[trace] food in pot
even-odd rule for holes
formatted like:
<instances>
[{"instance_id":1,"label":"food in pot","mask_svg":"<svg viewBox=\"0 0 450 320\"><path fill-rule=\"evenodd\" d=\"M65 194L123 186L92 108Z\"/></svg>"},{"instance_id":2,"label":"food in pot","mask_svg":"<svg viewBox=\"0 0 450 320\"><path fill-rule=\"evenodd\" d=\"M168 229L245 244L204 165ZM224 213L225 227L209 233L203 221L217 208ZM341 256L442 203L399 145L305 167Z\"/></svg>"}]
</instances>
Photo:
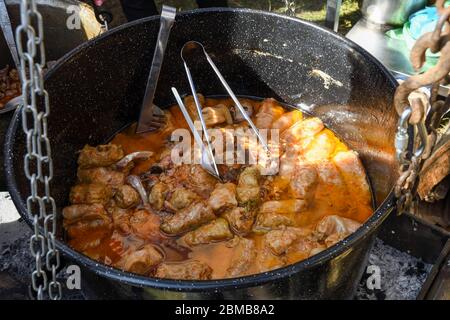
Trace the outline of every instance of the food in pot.
<instances>
[{"instance_id":1,"label":"food in pot","mask_svg":"<svg viewBox=\"0 0 450 320\"><path fill-rule=\"evenodd\" d=\"M18 72L16 69L7 66L0 70L0 109L4 108L7 102L12 99L21 94L21 85Z\"/></svg>"},{"instance_id":2,"label":"food in pot","mask_svg":"<svg viewBox=\"0 0 450 320\"><path fill-rule=\"evenodd\" d=\"M168 109L169 126L161 131L136 135L132 127L116 135L111 143L98 146L85 146L78 155L78 183L70 191L70 205L63 210L64 224L71 246L98 261L127 271L153 277L183 280L203 280L239 277L272 270L303 260L324 250L342 240L358 229L373 212L371 195L365 172L357 153L351 150L317 118L310 117L297 110L290 111L272 99L259 100L241 99L258 128L279 129L280 143L279 172L274 175L265 175L259 164L219 164L224 181L219 181L197 164L175 164L171 156L176 144L170 141L170 133L177 128L188 128L177 105ZM207 98L200 96L209 127L217 129L244 128L249 126L236 111L232 100ZM186 97L185 102L189 110L195 115L192 97Z\"/></svg>"}]
</instances>

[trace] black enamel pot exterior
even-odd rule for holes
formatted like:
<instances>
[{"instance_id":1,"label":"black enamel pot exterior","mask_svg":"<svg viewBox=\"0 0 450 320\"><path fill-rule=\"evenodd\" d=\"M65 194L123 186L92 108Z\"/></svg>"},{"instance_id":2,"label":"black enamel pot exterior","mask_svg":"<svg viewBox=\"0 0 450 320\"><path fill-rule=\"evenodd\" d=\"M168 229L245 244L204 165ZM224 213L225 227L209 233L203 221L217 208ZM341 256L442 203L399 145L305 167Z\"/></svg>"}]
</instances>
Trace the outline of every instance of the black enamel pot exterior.
<instances>
[{"instance_id":1,"label":"black enamel pot exterior","mask_svg":"<svg viewBox=\"0 0 450 320\"><path fill-rule=\"evenodd\" d=\"M101 298L184 298L205 299L209 298L340 299L351 298L360 279L378 227L393 208L392 186L398 174L393 144L397 117L391 105L396 84L392 76L372 57L358 46L336 34L304 21L271 13L242 9L205 9L179 14L171 34L155 102L161 106L174 103L169 87L175 86L183 95L189 92L179 53L182 46L188 39L202 42L236 94L273 98L291 105L298 106L319 117L354 149L358 151L369 175L376 198L377 211L360 229L342 242L307 260L270 272L241 278L212 281L183 281L161 280L138 276L99 264L74 251L62 241L57 244L65 256L83 268L83 284L90 295ZM122 26L82 45L64 57L46 76L46 87L50 94L52 110L49 121L49 134L52 145L55 178L52 183L52 191L60 211L68 202L69 187L74 184L76 176L76 152L86 144L99 144L129 123L136 120L140 102L142 98L159 25L159 17L152 17ZM21 215L29 222L25 207L25 200L30 188L23 172L24 140L19 113L15 113L6 138L6 172L10 193ZM199 92L208 95L224 94L222 88L203 60L199 59L190 67Z\"/></svg>"}]
</instances>

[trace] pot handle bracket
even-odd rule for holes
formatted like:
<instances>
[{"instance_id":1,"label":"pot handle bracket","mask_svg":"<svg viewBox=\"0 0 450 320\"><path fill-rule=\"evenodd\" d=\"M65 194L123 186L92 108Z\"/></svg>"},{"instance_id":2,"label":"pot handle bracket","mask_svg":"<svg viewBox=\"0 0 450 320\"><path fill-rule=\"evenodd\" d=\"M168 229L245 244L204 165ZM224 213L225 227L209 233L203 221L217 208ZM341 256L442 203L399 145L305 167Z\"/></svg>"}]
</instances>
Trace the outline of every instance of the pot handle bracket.
<instances>
[{"instance_id":1,"label":"pot handle bracket","mask_svg":"<svg viewBox=\"0 0 450 320\"><path fill-rule=\"evenodd\" d=\"M104 6L104 1L101 0L96 2L95 0L91 0L91 4L93 8L96 19L98 23L102 26L101 29L101 33L108 31L110 23L113 21L113 16L111 12Z\"/></svg>"},{"instance_id":2,"label":"pot handle bracket","mask_svg":"<svg viewBox=\"0 0 450 320\"><path fill-rule=\"evenodd\" d=\"M399 178L395 186L395 194L397 198L397 213L410 212L415 202L417 192L422 200L427 200L427 196L420 192L426 182L420 179L424 163L436 151L435 147L443 136L439 131L442 118L450 109L450 95L444 100L438 100L438 91L440 85L448 83L450 79L450 7L445 8L445 0L436 0L436 6L440 16L434 31L422 35L416 42L411 51L410 61L418 73L425 63L425 54L428 49L435 53L440 52L440 57L438 63L427 71L411 76L399 85L394 95L394 106L399 116L399 120L395 142L396 153L399 161ZM450 165L449 168L439 168L440 177L435 178L438 182L450 173ZM431 86L431 91L428 96L421 88Z\"/></svg>"},{"instance_id":3,"label":"pot handle bracket","mask_svg":"<svg viewBox=\"0 0 450 320\"><path fill-rule=\"evenodd\" d=\"M417 97L411 100L411 105L404 109L399 119L395 141L396 155L399 162L399 178L394 189L397 197L397 209L398 213L409 211L413 203L414 194L417 186L417 177L421 167L421 163L425 156L424 152L429 148L427 130L425 124L425 112L426 108L421 99ZM412 117L414 108L416 110L420 108L423 111L419 112L422 116L416 122ZM412 148L411 152L408 151Z\"/></svg>"}]
</instances>

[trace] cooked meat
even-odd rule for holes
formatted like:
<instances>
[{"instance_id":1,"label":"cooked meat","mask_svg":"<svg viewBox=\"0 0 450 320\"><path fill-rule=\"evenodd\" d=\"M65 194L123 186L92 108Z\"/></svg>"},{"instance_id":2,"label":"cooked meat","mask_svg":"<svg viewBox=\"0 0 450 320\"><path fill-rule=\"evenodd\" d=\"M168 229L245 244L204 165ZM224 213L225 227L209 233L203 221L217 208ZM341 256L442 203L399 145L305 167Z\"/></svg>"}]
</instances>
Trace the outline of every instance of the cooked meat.
<instances>
[{"instance_id":1,"label":"cooked meat","mask_svg":"<svg viewBox=\"0 0 450 320\"><path fill-rule=\"evenodd\" d=\"M353 220L335 215L331 215L325 217L320 220L316 227L316 231L328 236L334 233L346 233L350 234L357 230L361 225L361 224Z\"/></svg>"},{"instance_id":2,"label":"cooked meat","mask_svg":"<svg viewBox=\"0 0 450 320\"><path fill-rule=\"evenodd\" d=\"M329 161L322 161L315 164L319 179L323 185L324 184L330 185L333 187L344 187L344 183L342 178L337 168L333 162Z\"/></svg>"},{"instance_id":3,"label":"cooked meat","mask_svg":"<svg viewBox=\"0 0 450 320\"><path fill-rule=\"evenodd\" d=\"M317 185L318 181L318 175L315 167L311 165L306 164L297 166L292 176L290 184L291 190L295 198L309 200L313 198L315 189Z\"/></svg>"},{"instance_id":4,"label":"cooked meat","mask_svg":"<svg viewBox=\"0 0 450 320\"><path fill-rule=\"evenodd\" d=\"M132 212L132 210L128 209L124 209L116 207L112 208L111 213L112 218L114 227L118 230L123 234L128 234L132 232L130 224L130 219Z\"/></svg>"},{"instance_id":5,"label":"cooked meat","mask_svg":"<svg viewBox=\"0 0 450 320\"><path fill-rule=\"evenodd\" d=\"M204 198L208 198L214 187L217 182L216 178L211 175L206 171L199 165L192 165L190 168L190 173L188 177L187 183L192 190Z\"/></svg>"},{"instance_id":6,"label":"cooked meat","mask_svg":"<svg viewBox=\"0 0 450 320\"><path fill-rule=\"evenodd\" d=\"M297 110L293 110L282 115L275 121L274 121L272 125L272 129L278 129L280 134L285 130L292 126L295 123L302 120L303 119L303 115L301 111Z\"/></svg>"},{"instance_id":7,"label":"cooked meat","mask_svg":"<svg viewBox=\"0 0 450 320\"><path fill-rule=\"evenodd\" d=\"M326 128L316 135L304 152L304 157L306 161L312 162L323 161L331 157L336 148L336 144L337 140L333 133Z\"/></svg>"},{"instance_id":8,"label":"cooked meat","mask_svg":"<svg viewBox=\"0 0 450 320\"><path fill-rule=\"evenodd\" d=\"M88 234L92 232L96 229L102 229L102 233L107 231L111 228L112 224L111 223L111 219L107 216L98 215L97 217L91 217L88 219L81 219L73 221L65 221L64 226L66 229L68 234L71 238L79 236L84 234L84 235Z\"/></svg>"},{"instance_id":9,"label":"cooked meat","mask_svg":"<svg viewBox=\"0 0 450 320\"><path fill-rule=\"evenodd\" d=\"M244 205L249 202L258 202L260 199L260 184L259 182L260 178L260 174L259 169L255 166L249 166L242 171L239 177L238 184L236 189L237 197L239 204Z\"/></svg>"},{"instance_id":10,"label":"cooked meat","mask_svg":"<svg viewBox=\"0 0 450 320\"><path fill-rule=\"evenodd\" d=\"M274 99L270 98L264 100L260 108L258 113L256 114L256 118L255 125L260 129L264 128L269 129L272 127L273 122L279 118L284 112L283 107L278 104Z\"/></svg>"},{"instance_id":11,"label":"cooked meat","mask_svg":"<svg viewBox=\"0 0 450 320\"><path fill-rule=\"evenodd\" d=\"M298 121L291 126L283 132L280 136L280 138L290 145L298 144L301 140L314 136L324 129L324 126L322 122L319 118L309 118L301 121Z\"/></svg>"},{"instance_id":12,"label":"cooked meat","mask_svg":"<svg viewBox=\"0 0 450 320\"><path fill-rule=\"evenodd\" d=\"M241 171L241 169L242 165L238 164L230 165L220 165L219 163L218 168L219 172L225 182L233 182L238 180L238 177Z\"/></svg>"},{"instance_id":13,"label":"cooked meat","mask_svg":"<svg viewBox=\"0 0 450 320\"><path fill-rule=\"evenodd\" d=\"M173 165L172 158L171 154L172 150L171 148L168 148L161 153L160 157L159 162L155 164L152 166L152 170L161 171L157 173L161 173L161 172L169 169L172 168Z\"/></svg>"},{"instance_id":14,"label":"cooked meat","mask_svg":"<svg viewBox=\"0 0 450 320\"><path fill-rule=\"evenodd\" d=\"M102 204L97 203L95 204L76 204L66 207L62 210L62 214L64 218L64 224L70 224L77 221L81 219L92 220L100 218L101 219L108 219L108 216Z\"/></svg>"},{"instance_id":15,"label":"cooked meat","mask_svg":"<svg viewBox=\"0 0 450 320\"><path fill-rule=\"evenodd\" d=\"M339 242L343 240L347 237L349 236L349 234L341 233L334 233L329 236L323 241L326 247L326 248L330 247Z\"/></svg>"},{"instance_id":16,"label":"cooked meat","mask_svg":"<svg viewBox=\"0 0 450 320\"><path fill-rule=\"evenodd\" d=\"M235 106L231 106L233 107L231 108L234 121L235 122L237 123L245 120L244 116L242 114L239 109ZM253 108L252 104L244 99L239 99L239 101L246 112L246 113L250 118L253 114Z\"/></svg>"},{"instance_id":17,"label":"cooked meat","mask_svg":"<svg viewBox=\"0 0 450 320\"><path fill-rule=\"evenodd\" d=\"M196 106L194 101L194 97L192 96L186 96L184 99L184 103L192 120L194 121L198 119L199 119ZM203 95L199 94L197 94L197 96L201 106L203 107L205 103L205 99Z\"/></svg>"},{"instance_id":18,"label":"cooked meat","mask_svg":"<svg viewBox=\"0 0 450 320\"><path fill-rule=\"evenodd\" d=\"M160 218L156 214L148 212L147 210L139 210L132 213L129 220L131 229L134 234L142 239L157 240L161 238L160 231Z\"/></svg>"},{"instance_id":19,"label":"cooked meat","mask_svg":"<svg viewBox=\"0 0 450 320\"><path fill-rule=\"evenodd\" d=\"M342 240L352 233L356 231L361 225L361 224L353 220L335 215L330 215L322 218L316 226L315 233L315 237L318 237L320 239L324 239L325 244L329 247Z\"/></svg>"},{"instance_id":20,"label":"cooked meat","mask_svg":"<svg viewBox=\"0 0 450 320\"><path fill-rule=\"evenodd\" d=\"M154 245L149 244L136 251L132 250L126 254L124 256L117 264L118 267L130 272L143 275L147 274L154 268L163 261L163 256L161 252L154 247Z\"/></svg>"},{"instance_id":21,"label":"cooked meat","mask_svg":"<svg viewBox=\"0 0 450 320\"><path fill-rule=\"evenodd\" d=\"M255 214L253 210L249 210L240 207L236 207L224 213L224 217L228 222L232 230L236 233L242 235L248 234L252 229Z\"/></svg>"},{"instance_id":22,"label":"cooked meat","mask_svg":"<svg viewBox=\"0 0 450 320\"><path fill-rule=\"evenodd\" d=\"M309 237L301 237L294 242L286 251L287 259L289 263L293 263L297 261L303 260L326 249L326 247L318 242L313 240Z\"/></svg>"},{"instance_id":23,"label":"cooked meat","mask_svg":"<svg viewBox=\"0 0 450 320\"><path fill-rule=\"evenodd\" d=\"M287 153L285 153L281 155L279 165L279 176L289 180L292 176L295 170L295 168L298 164L300 162L298 154L291 155Z\"/></svg>"},{"instance_id":24,"label":"cooked meat","mask_svg":"<svg viewBox=\"0 0 450 320\"><path fill-rule=\"evenodd\" d=\"M97 168L78 169L77 175L80 183L84 184L88 184L95 183L104 184L116 188L124 183L125 179L125 176L123 172L114 171L113 169L104 167L95 167Z\"/></svg>"},{"instance_id":25,"label":"cooked meat","mask_svg":"<svg viewBox=\"0 0 450 320\"><path fill-rule=\"evenodd\" d=\"M287 227L288 228L277 230L273 230L269 232L265 235L265 244L274 254L279 255L283 254L289 247L301 237L307 237L311 232L310 230L301 228Z\"/></svg>"},{"instance_id":26,"label":"cooked meat","mask_svg":"<svg viewBox=\"0 0 450 320\"><path fill-rule=\"evenodd\" d=\"M286 110L273 99L259 100L240 100L259 128L270 128L270 137L275 138L274 133L280 135L279 143L272 149L275 144L271 138L268 142L276 161L266 159L262 146L232 100L206 99L199 94L201 107L215 145L220 142L226 148L214 150L216 158L225 160L218 168L223 178L220 182L198 164L200 153L192 151L184 155L182 163L172 161L172 155L180 145L171 140L171 133L178 128L187 128L178 106L174 106L167 111L167 124L162 130L135 137L131 129L115 137L110 144L96 147L85 146L80 152L77 185L72 188L70 196L71 205L63 209L64 225L70 246L101 263L150 276L183 280L201 280L239 277L275 269L298 262L326 249L350 235L372 214L370 189L364 170L356 152L350 151L344 143L317 118L307 118L298 110ZM192 96L184 99L193 120L199 119ZM139 159L145 162L134 166ZM194 162L186 162L189 155Z\"/></svg>"},{"instance_id":27,"label":"cooked meat","mask_svg":"<svg viewBox=\"0 0 450 320\"><path fill-rule=\"evenodd\" d=\"M97 203L106 204L112 197L113 193L111 187L103 184L93 183L91 184L81 184L73 186L71 189L69 197L72 204L92 204Z\"/></svg>"},{"instance_id":28,"label":"cooked meat","mask_svg":"<svg viewBox=\"0 0 450 320\"><path fill-rule=\"evenodd\" d=\"M307 208L307 201L300 199L291 199L287 200L269 201L263 203L260 208L260 213L277 213L282 214L299 213L305 211Z\"/></svg>"},{"instance_id":29,"label":"cooked meat","mask_svg":"<svg viewBox=\"0 0 450 320\"><path fill-rule=\"evenodd\" d=\"M221 183L217 183L214 190L212 192L210 197L208 201L209 206L215 211L221 211L237 206L236 195L235 197L236 191L236 185L232 183L227 183L223 184Z\"/></svg>"},{"instance_id":30,"label":"cooked meat","mask_svg":"<svg viewBox=\"0 0 450 320\"><path fill-rule=\"evenodd\" d=\"M199 200L199 196L195 193L188 189L181 187L177 187L170 196L169 200L167 201L169 202L171 207L175 210L179 210L183 209L187 207L192 203L197 200Z\"/></svg>"},{"instance_id":31,"label":"cooked meat","mask_svg":"<svg viewBox=\"0 0 450 320\"><path fill-rule=\"evenodd\" d=\"M212 210L208 205L203 202L197 202L190 205L190 206L179 211L172 216L167 219L161 224L161 228L165 233L174 235L181 234L194 229L203 224L215 219L215 216Z\"/></svg>"},{"instance_id":32,"label":"cooked meat","mask_svg":"<svg viewBox=\"0 0 450 320\"><path fill-rule=\"evenodd\" d=\"M243 170L239 177L238 184L240 187L253 186L258 186L259 184L260 174L259 169L255 166L249 166Z\"/></svg>"},{"instance_id":33,"label":"cooked meat","mask_svg":"<svg viewBox=\"0 0 450 320\"><path fill-rule=\"evenodd\" d=\"M145 190L151 190L155 184L156 185L159 181L159 174L148 172L147 172L140 175L140 178L144 186Z\"/></svg>"},{"instance_id":34,"label":"cooked meat","mask_svg":"<svg viewBox=\"0 0 450 320\"><path fill-rule=\"evenodd\" d=\"M263 183L261 192L264 196L262 197L267 200L280 200L281 198L285 198L289 191L290 180L284 177L278 176L268 176Z\"/></svg>"},{"instance_id":35,"label":"cooked meat","mask_svg":"<svg viewBox=\"0 0 450 320\"><path fill-rule=\"evenodd\" d=\"M235 247L233 253L230 264L227 270L227 277L234 277L243 276L247 275L250 268L254 262L256 257L256 247L254 241L249 239L243 238L239 238L239 241Z\"/></svg>"},{"instance_id":36,"label":"cooked meat","mask_svg":"<svg viewBox=\"0 0 450 320\"><path fill-rule=\"evenodd\" d=\"M163 263L156 269L155 277L160 278L166 278L180 280L207 280L211 279L212 269L205 263L194 260L189 261L170 263Z\"/></svg>"},{"instance_id":37,"label":"cooked meat","mask_svg":"<svg viewBox=\"0 0 450 320\"><path fill-rule=\"evenodd\" d=\"M228 222L222 218L218 218L207 224L201 226L195 230L187 233L182 238L187 245L192 246L227 240L233 238L233 235L229 228Z\"/></svg>"},{"instance_id":38,"label":"cooked meat","mask_svg":"<svg viewBox=\"0 0 450 320\"><path fill-rule=\"evenodd\" d=\"M326 248L327 250L327 247L316 242L315 245L311 251L310 250L309 257L310 257L319 253L325 250Z\"/></svg>"},{"instance_id":39,"label":"cooked meat","mask_svg":"<svg viewBox=\"0 0 450 320\"><path fill-rule=\"evenodd\" d=\"M293 226L295 225L295 221L291 215L281 214L268 212L258 214L255 224L252 231L259 232L267 232L275 229L279 229L280 227Z\"/></svg>"},{"instance_id":40,"label":"cooked meat","mask_svg":"<svg viewBox=\"0 0 450 320\"><path fill-rule=\"evenodd\" d=\"M149 202L153 209L157 210L161 210L163 208L164 202L169 191L169 187L165 184L160 182L155 184L151 190L149 197Z\"/></svg>"},{"instance_id":41,"label":"cooked meat","mask_svg":"<svg viewBox=\"0 0 450 320\"><path fill-rule=\"evenodd\" d=\"M119 207L124 209L132 207L138 205L140 201L140 197L138 193L135 189L128 185L123 185L119 187L118 187L116 192L114 196L114 199Z\"/></svg>"},{"instance_id":42,"label":"cooked meat","mask_svg":"<svg viewBox=\"0 0 450 320\"><path fill-rule=\"evenodd\" d=\"M90 205L86 204L76 204L64 208L62 212L64 219L63 224L70 238L77 237L83 237L83 243L78 247L88 248L98 244L103 237L108 233L111 227L111 219L102 204L94 204Z\"/></svg>"},{"instance_id":43,"label":"cooked meat","mask_svg":"<svg viewBox=\"0 0 450 320\"><path fill-rule=\"evenodd\" d=\"M110 233L111 225L111 221L102 204L94 204L90 205L80 204L65 207L62 212L64 219L63 225L71 239L75 238L80 239L76 244L72 243L72 244L76 249L81 251L98 246L105 237Z\"/></svg>"},{"instance_id":44,"label":"cooked meat","mask_svg":"<svg viewBox=\"0 0 450 320\"><path fill-rule=\"evenodd\" d=\"M364 168L356 152L352 151L347 151L345 152L339 152L334 156L333 161L340 173L344 181L352 195L353 196L358 199L358 202L368 205L365 207L370 208L371 204L371 199L370 188L366 176Z\"/></svg>"},{"instance_id":45,"label":"cooked meat","mask_svg":"<svg viewBox=\"0 0 450 320\"><path fill-rule=\"evenodd\" d=\"M96 147L92 147L87 144L81 151L78 160L78 164L80 168L106 167L114 164L120 160L124 157L124 152L121 146L113 144L109 144L105 145L100 145Z\"/></svg>"},{"instance_id":46,"label":"cooked meat","mask_svg":"<svg viewBox=\"0 0 450 320\"><path fill-rule=\"evenodd\" d=\"M268 247L264 246L263 247L259 249L257 255L255 263L256 265L256 269L261 273L280 268L286 265L286 261L285 257L274 255Z\"/></svg>"},{"instance_id":47,"label":"cooked meat","mask_svg":"<svg viewBox=\"0 0 450 320\"><path fill-rule=\"evenodd\" d=\"M208 127L212 127L216 125L224 123L231 124L233 123L233 120L230 111L226 106L222 104L219 104L213 107L207 107L202 109L202 114L206 124Z\"/></svg>"}]
</instances>

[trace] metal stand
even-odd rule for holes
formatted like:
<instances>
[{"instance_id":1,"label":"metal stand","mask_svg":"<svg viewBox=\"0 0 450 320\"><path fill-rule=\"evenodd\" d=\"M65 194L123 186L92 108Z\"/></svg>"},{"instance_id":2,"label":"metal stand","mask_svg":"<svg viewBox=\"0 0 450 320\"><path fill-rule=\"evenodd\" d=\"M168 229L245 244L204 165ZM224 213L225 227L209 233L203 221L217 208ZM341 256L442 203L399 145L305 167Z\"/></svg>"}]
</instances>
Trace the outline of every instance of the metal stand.
<instances>
[{"instance_id":1,"label":"metal stand","mask_svg":"<svg viewBox=\"0 0 450 320\"><path fill-rule=\"evenodd\" d=\"M340 9L342 4L342 0L327 0L327 6L325 24L326 27L336 32L338 31Z\"/></svg>"}]
</instances>

